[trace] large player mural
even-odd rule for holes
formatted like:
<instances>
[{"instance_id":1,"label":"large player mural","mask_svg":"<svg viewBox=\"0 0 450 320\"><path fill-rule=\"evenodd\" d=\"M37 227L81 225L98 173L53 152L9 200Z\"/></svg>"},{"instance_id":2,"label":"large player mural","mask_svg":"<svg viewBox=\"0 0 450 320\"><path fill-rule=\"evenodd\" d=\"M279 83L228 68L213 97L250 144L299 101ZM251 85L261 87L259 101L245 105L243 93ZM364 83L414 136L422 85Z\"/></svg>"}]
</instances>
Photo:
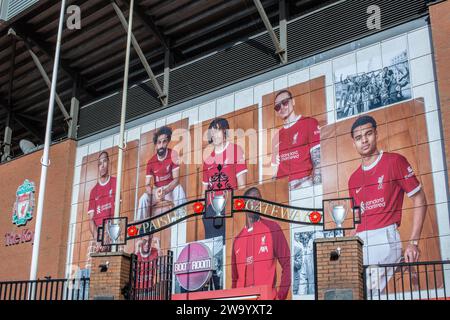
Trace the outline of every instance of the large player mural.
<instances>
[{"instance_id":1,"label":"large player mural","mask_svg":"<svg viewBox=\"0 0 450 320\"><path fill-rule=\"evenodd\" d=\"M443 247L447 246L449 226L443 218L447 211L447 193L443 169L442 140L434 90L434 76L425 77L432 69L431 58L427 60L413 49L412 37L425 43L429 41L428 28L424 28L347 54L217 99L129 130L124 171L125 175L120 214L133 222L148 219L192 200L205 197L205 191L216 184L213 178L220 164L234 195L243 195L297 207L322 208L322 200L351 196L361 208L361 222L354 231L346 231L345 235L359 235L364 241L364 264L371 264L440 260L449 258ZM204 214L185 220L147 238L130 242L123 250L136 253L143 260L173 251L175 261L184 261L188 244L202 243L191 247L212 259L211 270L201 270L207 276L199 282L201 287L187 285L181 269L177 269L173 288L175 294L192 290L215 290L266 285L271 288L273 299L310 299L314 297L314 266L312 244L315 238L344 236L344 232L325 232L321 226L303 226L248 212L234 214L232 218L208 219L218 213L207 201ZM108 200L114 193L115 153L111 137L79 147L74 188L73 212L69 251L68 274L78 270L89 270L89 253L110 250L96 242L95 227L114 210L114 204ZM385 280L367 286L382 293L398 280L398 273L382 274L375 269L370 271L372 276ZM247 205L257 207L262 203L248 200ZM436 290L442 286L442 279L437 279Z\"/></svg>"},{"instance_id":2,"label":"large player mural","mask_svg":"<svg viewBox=\"0 0 450 320\"><path fill-rule=\"evenodd\" d=\"M74 244L71 248L71 259L74 263L71 273L77 273L81 276L89 276L90 272L91 262L90 254L95 253L111 251L111 246L106 245L102 246L100 242L97 242L97 231L99 226L101 226L104 218L111 218L114 216L115 204L114 204L116 185L117 155L118 148L112 146L112 138L110 143L105 144L105 148L96 150L90 154L83 157L80 162L79 189L74 195L73 202L77 204L76 217L72 216L76 221L70 226L74 230L73 237ZM138 151L138 140L128 142L127 147L127 151L124 158L125 168L123 176L123 185L121 199L121 210L122 214L132 220L135 204L135 189L134 185L136 174L136 166Z\"/></svg>"}]
</instances>

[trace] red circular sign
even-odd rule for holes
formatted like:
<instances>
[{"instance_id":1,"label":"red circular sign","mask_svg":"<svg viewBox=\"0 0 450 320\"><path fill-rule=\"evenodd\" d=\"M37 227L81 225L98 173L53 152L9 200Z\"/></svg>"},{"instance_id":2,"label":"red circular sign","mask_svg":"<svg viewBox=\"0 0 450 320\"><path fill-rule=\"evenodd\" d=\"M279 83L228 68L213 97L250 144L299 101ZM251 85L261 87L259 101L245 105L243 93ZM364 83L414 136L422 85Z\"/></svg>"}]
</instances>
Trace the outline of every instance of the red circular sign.
<instances>
[{"instance_id":1,"label":"red circular sign","mask_svg":"<svg viewBox=\"0 0 450 320\"><path fill-rule=\"evenodd\" d=\"M189 291L194 291L203 287L211 278L213 270L213 257L208 247L202 243L195 242L187 245L183 248L177 260L174 264L174 273L181 287Z\"/></svg>"},{"instance_id":2,"label":"red circular sign","mask_svg":"<svg viewBox=\"0 0 450 320\"><path fill-rule=\"evenodd\" d=\"M316 211L310 213L309 218L312 223L318 223L321 221L321 217L322 218L320 213Z\"/></svg>"},{"instance_id":3,"label":"red circular sign","mask_svg":"<svg viewBox=\"0 0 450 320\"><path fill-rule=\"evenodd\" d=\"M245 201L242 199L236 199L234 202L234 206L235 210L242 210L245 206Z\"/></svg>"},{"instance_id":4,"label":"red circular sign","mask_svg":"<svg viewBox=\"0 0 450 320\"><path fill-rule=\"evenodd\" d=\"M197 213L202 213L204 208L204 207L203 203L199 202L196 202L193 206L194 212Z\"/></svg>"},{"instance_id":5,"label":"red circular sign","mask_svg":"<svg viewBox=\"0 0 450 320\"><path fill-rule=\"evenodd\" d=\"M137 230L136 226L130 226L127 231L128 235L129 236L131 237L136 235L137 234Z\"/></svg>"}]
</instances>

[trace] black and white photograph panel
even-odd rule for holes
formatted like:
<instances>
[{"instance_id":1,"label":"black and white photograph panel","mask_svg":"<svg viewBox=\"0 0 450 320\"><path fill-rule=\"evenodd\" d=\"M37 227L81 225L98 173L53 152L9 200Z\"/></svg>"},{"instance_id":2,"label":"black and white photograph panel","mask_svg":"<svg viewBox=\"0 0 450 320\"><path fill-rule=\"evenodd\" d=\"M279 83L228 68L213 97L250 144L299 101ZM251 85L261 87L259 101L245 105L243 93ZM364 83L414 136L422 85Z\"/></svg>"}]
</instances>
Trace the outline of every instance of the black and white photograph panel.
<instances>
[{"instance_id":1,"label":"black and white photograph panel","mask_svg":"<svg viewBox=\"0 0 450 320\"><path fill-rule=\"evenodd\" d=\"M313 245L315 239L339 237L343 236L343 230L334 231L336 230L326 231L302 231L298 230L293 232L292 248L293 250L293 263L292 261L293 271L292 283L293 285L292 290L293 298L301 299L304 298L313 298L315 293L314 286L315 288L314 269L314 258Z\"/></svg>"},{"instance_id":2,"label":"black and white photograph panel","mask_svg":"<svg viewBox=\"0 0 450 320\"><path fill-rule=\"evenodd\" d=\"M353 116L392 104L411 99L412 95L411 90L411 80L407 46L400 38L396 46L389 46L385 44L381 46L374 46L360 50L356 55L352 54L346 55L339 58L333 63L334 73L336 108L337 120Z\"/></svg>"}]
</instances>

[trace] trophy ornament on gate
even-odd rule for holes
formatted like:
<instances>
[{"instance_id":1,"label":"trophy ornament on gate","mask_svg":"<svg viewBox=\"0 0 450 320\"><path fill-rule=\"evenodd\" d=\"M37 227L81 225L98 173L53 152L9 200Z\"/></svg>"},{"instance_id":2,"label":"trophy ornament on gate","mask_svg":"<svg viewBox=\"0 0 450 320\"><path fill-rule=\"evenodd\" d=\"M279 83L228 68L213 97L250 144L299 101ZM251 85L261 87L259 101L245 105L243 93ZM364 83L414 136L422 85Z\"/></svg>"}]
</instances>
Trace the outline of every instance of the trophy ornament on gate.
<instances>
[{"instance_id":1,"label":"trophy ornament on gate","mask_svg":"<svg viewBox=\"0 0 450 320\"><path fill-rule=\"evenodd\" d=\"M332 200L330 208L330 213L332 218L335 223L337 228L343 228L343 222L344 222L346 218L348 213L347 210L345 203L340 203L339 201L333 202Z\"/></svg>"},{"instance_id":2,"label":"trophy ornament on gate","mask_svg":"<svg viewBox=\"0 0 450 320\"><path fill-rule=\"evenodd\" d=\"M324 230L347 230L354 229L356 224L360 223L359 214L359 207L353 206L353 198L340 198L338 199L333 199L323 200L324 218Z\"/></svg>"},{"instance_id":3,"label":"trophy ornament on gate","mask_svg":"<svg viewBox=\"0 0 450 320\"><path fill-rule=\"evenodd\" d=\"M206 193L206 197L208 201L215 213L215 215L211 218L221 218L225 216L225 209L232 193L232 189L229 183L229 179L227 175L222 172L223 166L220 164L217 166L218 172L213 175L210 179L207 189Z\"/></svg>"},{"instance_id":4,"label":"trophy ornament on gate","mask_svg":"<svg viewBox=\"0 0 450 320\"><path fill-rule=\"evenodd\" d=\"M97 241L101 242L102 246L109 245L113 245L117 246L126 244L126 237L128 221L127 217L120 217L118 218L108 218L103 220L103 225L99 227L98 232L98 237Z\"/></svg>"},{"instance_id":5,"label":"trophy ornament on gate","mask_svg":"<svg viewBox=\"0 0 450 320\"><path fill-rule=\"evenodd\" d=\"M113 245L115 245L117 243L120 236L121 227L119 223L112 221L114 220L109 220L108 222L107 229L106 229L110 238L112 246Z\"/></svg>"}]
</instances>

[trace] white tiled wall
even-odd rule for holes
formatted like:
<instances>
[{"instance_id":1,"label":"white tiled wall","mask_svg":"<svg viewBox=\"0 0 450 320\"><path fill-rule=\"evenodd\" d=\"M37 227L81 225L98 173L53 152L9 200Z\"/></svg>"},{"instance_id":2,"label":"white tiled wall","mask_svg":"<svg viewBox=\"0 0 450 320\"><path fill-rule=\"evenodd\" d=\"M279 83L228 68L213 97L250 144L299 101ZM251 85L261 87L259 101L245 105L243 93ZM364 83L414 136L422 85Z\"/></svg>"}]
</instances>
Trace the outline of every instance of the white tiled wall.
<instances>
[{"instance_id":1,"label":"white tiled wall","mask_svg":"<svg viewBox=\"0 0 450 320\"><path fill-rule=\"evenodd\" d=\"M181 120L182 118L182 113L180 113L182 112L178 113L168 116L167 119L166 124L168 125L176 122Z\"/></svg>"},{"instance_id":2,"label":"white tiled wall","mask_svg":"<svg viewBox=\"0 0 450 320\"><path fill-rule=\"evenodd\" d=\"M408 51L408 46L407 37L406 35L402 35L382 42L381 45L382 57L382 61L383 67L387 67L392 65L393 64L392 59L398 54L400 50L404 50Z\"/></svg>"},{"instance_id":3,"label":"white tiled wall","mask_svg":"<svg viewBox=\"0 0 450 320\"><path fill-rule=\"evenodd\" d=\"M255 86L254 89L254 103L259 104L259 106L262 106L262 97L267 94L274 92L274 86L273 81L269 81Z\"/></svg>"},{"instance_id":4,"label":"white tiled wall","mask_svg":"<svg viewBox=\"0 0 450 320\"><path fill-rule=\"evenodd\" d=\"M414 59L432 53L431 41L431 37L429 28L421 28L421 29L409 33L408 38L409 58Z\"/></svg>"},{"instance_id":5,"label":"white tiled wall","mask_svg":"<svg viewBox=\"0 0 450 320\"><path fill-rule=\"evenodd\" d=\"M413 85L416 86L423 85L434 81L434 78L432 56L431 54L426 54L428 55L421 56L417 58L410 60L411 71L412 81Z\"/></svg>"},{"instance_id":6,"label":"white tiled wall","mask_svg":"<svg viewBox=\"0 0 450 320\"><path fill-rule=\"evenodd\" d=\"M433 111L438 109L438 105L436 91L436 82L429 82L422 85L414 86L413 89L413 98L424 98L425 108L425 112Z\"/></svg>"},{"instance_id":7,"label":"white tiled wall","mask_svg":"<svg viewBox=\"0 0 450 320\"><path fill-rule=\"evenodd\" d=\"M209 119L215 118L216 112L216 105L215 101L212 101L205 104L200 105L198 108L199 108L199 121L202 122Z\"/></svg>"},{"instance_id":8,"label":"white tiled wall","mask_svg":"<svg viewBox=\"0 0 450 320\"><path fill-rule=\"evenodd\" d=\"M348 76L357 74L357 71L356 56L355 52L352 52L352 53L342 56L333 60L333 70L334 76L333 83L338 82L345 79Z\"/></svg>"},{"instance_id":9,"label":"white tiled wall","mask_svg":"<svg viewBox=\"0 0 450 320\"><path fill-rule=\"evenodd\" d=\"M198 108L194 107L196 108L193 108L183 111L182 116L182 118L188 118L189 120L189 126L196 124L198 121L199 116L198 115Z\"/></svg>"},{"instance_id":10,"label":"white tiled wall","mask_svg":"<svg viewBox=\"0 0 450 320\"><path fill-rule=\"evenodd\" d=\"M234 95L228 95L217 99L216 108L217 116L221 116L232 112L235 110L235 102Z\"/></svg>"},{"instance_id":11,"label":"white tiled wall","mask_svg":"<svg viewBox=\"0 0 450 320\"><path fill-rule=\"evenodd\" d=\"M274 91L276 91L287 88L288 86L288 79L287 75L280 77L274 80Z\"/></svg>"},{"instance_id":12,"label":"white tiled wall","mask_svg":"<svg viewBox=\"0 0 450 320\"><path fill-rule=\"evenodd\" d=\"M315 65L310 68L310 79L318 78L318 77L326 75L325 76L325 86L329 86L333 84L332 60L328 60L328 61L320 63Z\"/></svg>"},{"instance_id":13,"label":"white tiled wall","mask_svg":"<svg viewBox=\"0 0 450 320\"><path fill-rule=\"evenodd\" d=\"M309 68L305 68L307 69L300 70L292 73L288 75L288 83L289 87L293 86L300 83L306 82L310 80L310 77Z\"/></svg>"},{"instance_id":14,"label":"white tiled wall","mask_svg":"<svg viewBox=\"0 0 450 320\"><path fill-rule=\"evenodd\" d=\"M243 108L247 107L253 104L253 87L240 91L235 94L235 109L236 111Z\"/></svg>"},{"instance_id":15,"label":"white tiled wall","mask_svg":"<svg viewBox=\"0 0 450 320\"><path fill-rule=\"evenodd\" d=\"M162 127L166 125L166 120L167 118L165 117L157 120L156 119L155 125L155 129L161 128Z\"/></svg>"}]
</instances>

